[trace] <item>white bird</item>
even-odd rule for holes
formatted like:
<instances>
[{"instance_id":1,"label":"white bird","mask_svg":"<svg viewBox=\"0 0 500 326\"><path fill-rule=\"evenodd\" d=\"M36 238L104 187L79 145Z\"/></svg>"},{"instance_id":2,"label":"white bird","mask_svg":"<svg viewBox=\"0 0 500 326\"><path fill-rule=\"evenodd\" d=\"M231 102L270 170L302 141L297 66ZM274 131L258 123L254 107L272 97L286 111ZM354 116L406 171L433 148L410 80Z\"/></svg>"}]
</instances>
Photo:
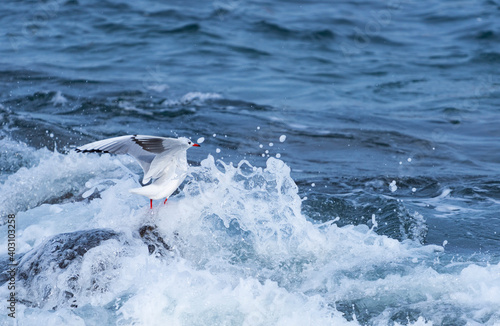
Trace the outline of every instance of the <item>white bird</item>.
<instances>
[{"instance_id":1,"label":"white bird","mask_svg":"<svg viewBox=\"0 0 500 326\"><path fill-rule=\"evenodd\" d=\"M141 135L126 135L102 140L90 143L76 148L76 151L85 153L90 152L118 154L128 154L134 157L142 167L144 174L142 182L145 186L139 188L131 189L130 192L150 198L150 208L152 209L153 200L165 198L164 205L169 197L180 185L186 177L188 166L186 154L187 149L193 146L198 147L201 146L184 137L177 138L169 138Z\"/></svg>"}]
</instances>

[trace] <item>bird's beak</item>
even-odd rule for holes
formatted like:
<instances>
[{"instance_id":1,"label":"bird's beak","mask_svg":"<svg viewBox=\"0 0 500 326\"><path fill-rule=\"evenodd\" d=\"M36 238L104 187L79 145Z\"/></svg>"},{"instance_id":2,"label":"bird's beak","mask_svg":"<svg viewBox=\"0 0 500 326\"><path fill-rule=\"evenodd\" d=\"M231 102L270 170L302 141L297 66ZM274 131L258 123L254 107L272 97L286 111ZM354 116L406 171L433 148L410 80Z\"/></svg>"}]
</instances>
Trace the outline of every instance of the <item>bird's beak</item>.
<instances>
[{"instance_id":1,"label":"bird's beak","mask_svg":"<svg viewBox=\"0 0 500 326\"><path fill-rule=\"evenodd\" d=\"M195 143L196 144L191 145L195 147L200 147L200 145Z\"/></svg>"}]
</instances>

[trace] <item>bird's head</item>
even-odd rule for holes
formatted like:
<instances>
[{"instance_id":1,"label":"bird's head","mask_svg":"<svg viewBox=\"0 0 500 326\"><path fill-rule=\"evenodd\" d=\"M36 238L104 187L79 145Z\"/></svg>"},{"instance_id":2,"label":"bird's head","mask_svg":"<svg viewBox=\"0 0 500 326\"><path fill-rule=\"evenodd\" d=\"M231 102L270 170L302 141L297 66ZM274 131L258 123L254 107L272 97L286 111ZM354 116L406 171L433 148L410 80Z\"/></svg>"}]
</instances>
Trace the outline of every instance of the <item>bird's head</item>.
<instances>
[{"instance_id":1,"label":"bird's head","mask_svg":"<svg viewBox=\"0 0 500 326\"><path fill-rule=\"evenodd\" d=\"M182 144L186 146L186 148L195 147L200 147L200 145L195 143L189 139L184 137L177 138Z\"/></svg>"}]
</instances>

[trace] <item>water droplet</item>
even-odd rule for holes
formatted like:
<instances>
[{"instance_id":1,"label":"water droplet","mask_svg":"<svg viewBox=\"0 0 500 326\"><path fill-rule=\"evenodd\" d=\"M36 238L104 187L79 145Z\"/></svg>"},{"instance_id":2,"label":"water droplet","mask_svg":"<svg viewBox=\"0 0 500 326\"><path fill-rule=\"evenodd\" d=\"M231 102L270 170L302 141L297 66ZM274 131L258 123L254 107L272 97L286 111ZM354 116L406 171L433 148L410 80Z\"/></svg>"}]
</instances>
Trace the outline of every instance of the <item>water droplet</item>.
<instances>
[{"instance_id":1,"label":"water droplet","mask_svg":"<svg viewBox=\"0 0 500 326\"><path fill-rule=\"evenodd\" d=\"M397 188L396 181L394 180L389 184L389 188L391 192L395 192L396 191L398 187Z\"/></svg>"}]
</instances>

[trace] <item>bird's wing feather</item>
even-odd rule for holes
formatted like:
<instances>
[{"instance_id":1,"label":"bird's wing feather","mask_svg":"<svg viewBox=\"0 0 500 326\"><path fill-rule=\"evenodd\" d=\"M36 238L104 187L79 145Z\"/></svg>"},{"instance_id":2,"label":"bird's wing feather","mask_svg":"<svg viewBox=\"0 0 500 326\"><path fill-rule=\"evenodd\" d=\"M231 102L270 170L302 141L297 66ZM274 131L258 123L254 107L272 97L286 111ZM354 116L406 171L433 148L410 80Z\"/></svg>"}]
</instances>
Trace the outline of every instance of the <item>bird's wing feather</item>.
<instances>
[{"instance_id":1,"label":"bird's wing feather","mask_svg":"<svg viewBox=\"0 0 500 326\"><path fill-rule=\"evenodd\" d=\"M179 140L174 138L157 137L153 136L139 135L134 135L133 141L146 151L157 154L167 154L173 150L178 150L179 146Z\"/></svg>"},{"instance_id":2,"label":"bird's wing feather","mask_svg":"<svg viewBox=\"0 0 500 326\"><path fill-rule=\"evenodd\" d=\"M177 168L179 159L179 155L182 155L182 152L178 152L174 155L171 155L171 151L170 153L164 153L157 155L151 163L149 171L145 174L144 178L149 180L150 179L157 179L161 177L169 178L173 176Z\"/></svg>"},{"instance_id":3,"label":"bird's wing feather","mask_svg":"<svg viewBox=\"0 0 500 326\"><path fill-rule=\"evenodd\" d=\"M76 148L76 151L85 153L90 152L120 154L128 154L134 157L140 163L145 175L149 170L152 162L156 155L154 152L149 151L135 141L136 135L126 135L128 136L123 136L111 138L90 143ZM147 137L156 138L163 139L159 137L144 136Z\"/></svg>"},{"instance_id":4,"label":"bird's wing feather","mask_svg":"<svg viewBox=\"0 0 500 326\"><path fill-rule=\"evenodd\" d=\"M143 149L147 151L152 153L159 154L165 151L165 149L163 146L163 140L166 138L160 137L149 136L139 135L135 135L132 139L133 141Z\"/></svg>"},{"instance_id":5,"label":"bird's wing feather","mask_svg":"<svg viewBox=\"0 0 500 326\"><path fill-rule=\"evenodd\" d=\"M157 154L150 164L148 171L144 173L143 183L147 183L152 179L154 180L163 177L169 178L169 177L174 175L178 165L179 160L185 151L180 150L179 140L174 138L169 138L140 135L135 135L133 141L144 149Z\"/></svg>"}]
</instances>

